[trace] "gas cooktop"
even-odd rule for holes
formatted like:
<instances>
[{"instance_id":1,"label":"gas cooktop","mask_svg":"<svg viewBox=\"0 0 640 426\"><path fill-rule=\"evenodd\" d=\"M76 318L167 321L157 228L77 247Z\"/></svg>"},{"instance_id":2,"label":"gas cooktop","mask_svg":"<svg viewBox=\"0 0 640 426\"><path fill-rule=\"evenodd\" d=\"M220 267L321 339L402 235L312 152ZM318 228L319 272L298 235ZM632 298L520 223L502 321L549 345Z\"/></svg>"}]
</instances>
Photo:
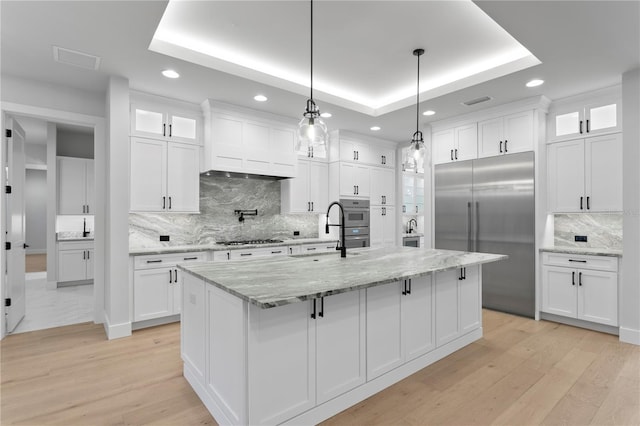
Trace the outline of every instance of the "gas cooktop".
<instances>
[{"instance_id":1,"label":"gas cooktop","mask_svg":"<svg viewBox=\"0 0 640 426\"><path fill-rule=\"evenodd\" d=\"M217 244L229 246L248 245L268 244L277 243L282 243L282 240L270 239L256 239L252 240L243 240L231 241L217 242Z\"/></svg>"}]
</instances>

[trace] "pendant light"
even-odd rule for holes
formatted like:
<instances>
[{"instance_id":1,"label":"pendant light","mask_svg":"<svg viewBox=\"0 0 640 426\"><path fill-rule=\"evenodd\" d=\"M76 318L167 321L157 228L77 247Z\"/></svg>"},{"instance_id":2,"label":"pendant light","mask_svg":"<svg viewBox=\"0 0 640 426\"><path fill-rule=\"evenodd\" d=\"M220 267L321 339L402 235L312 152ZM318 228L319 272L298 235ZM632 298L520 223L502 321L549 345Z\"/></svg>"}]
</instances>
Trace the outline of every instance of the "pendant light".
<instances>
[{"instance_id":1,"label":"pendant light","mask_svg":"<svg viewBox=\"0 0 640 426\"><path fill-rule=\"evenodd\" d=\"M311 34L310 41L310 96L306 104L306 109L303 115L303 119L299 122L298 137L296 145L296 151L300 151L301 148L306 149L321 148L326 149L327 135L327 127L320 116L320 112L313 99L313 0L311 0L310 10L311 12L310 29Z\"/></svg>"},{"instance_id":2,"label":"pendant light","mask_svg":"<svg viewBox=\"0 0 640 426\"><path fill-rule=\"evenodd\" d=\"M416 113L416 130L413 136L408 149L406 151L404 161L403 160L405 170L413 169L417 172L418 168L421 164L424 165L425 160L426 150L423 138L423 135L419 128L419 96L420 92L419 88L420 74L420 56L426 51L423 49L415 49L412 54L418 58L417 75L417 90Z\"/></svg>"}]
</instances>

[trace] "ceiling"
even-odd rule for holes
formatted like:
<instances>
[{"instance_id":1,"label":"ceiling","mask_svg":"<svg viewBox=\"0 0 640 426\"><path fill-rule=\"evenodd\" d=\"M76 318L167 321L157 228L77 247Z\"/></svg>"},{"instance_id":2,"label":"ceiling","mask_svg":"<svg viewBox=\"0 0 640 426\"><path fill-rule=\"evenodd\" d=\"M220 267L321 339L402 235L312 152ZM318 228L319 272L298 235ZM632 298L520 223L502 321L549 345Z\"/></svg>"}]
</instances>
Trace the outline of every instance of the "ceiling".
<instances>
[{"instance_id":1,"label":"ceiling","mask_svg":"<svg viewBox=\"0 0 640 426\"><path fill-rule=\"evenodd\" d=\"M416 65L412 50L420 46L428 52L421 58L421 83L424 89L419 110L434 109L435 116L420 117L422 124L532 96L543 95L555 99L620 83L623 72L640 66L640 1L485 1L469 2L405 1L316 1L314 8L314 82L318 92L314 95L321 110L334 114L326 121L329 128L339 128L395 141L408 140L414 132ZM300 119L308 95L304 80L309 58L308 2L182 1L176 4L160 1L4 1L0 2L1 73L104 94L110 75L127 77L132 89L197 103L209 98ZM205 36L230 50L269 62L258 71L198 52L154 37L161 22L187 23L193 34ZM524 46L531 55L453 82L430 86L435 79L508 47ZM97 72L53 61L53 45L101 57ZM461 102L489 95L492 100L470 108ZM159 73L168 67L181 73L180 79L168 80ZM531 78L545 79L545 84L535 88L524 87ZM260 104L252 99L259 92L270 99ZM162 15L180 6L178 15ZM382 127L377 133L368 129L375 125Z\"/></svg>"}]
</instances>

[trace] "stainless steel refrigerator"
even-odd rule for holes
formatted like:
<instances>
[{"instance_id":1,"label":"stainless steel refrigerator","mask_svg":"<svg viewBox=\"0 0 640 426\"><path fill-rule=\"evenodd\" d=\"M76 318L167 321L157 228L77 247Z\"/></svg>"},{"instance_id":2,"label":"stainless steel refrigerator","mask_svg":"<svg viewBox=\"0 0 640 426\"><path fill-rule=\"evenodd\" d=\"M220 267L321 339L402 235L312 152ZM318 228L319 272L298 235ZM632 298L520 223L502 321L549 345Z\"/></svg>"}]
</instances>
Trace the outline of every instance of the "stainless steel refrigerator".
<instances>
[{"instance_id":1,"label":"stainless steel refrigerator","mask_svg":"<svg viewBox=\"0 0 640 426\"><path fill-rule=\"evenodd\" d=\"M535 309L535 214L534 191L534 152L527 152L445 164L435 166L435 248L505 254L509 256L507 260L483 265L482 278L483 296L483 307L533 318Z\"/></svg>"}]
</instances>

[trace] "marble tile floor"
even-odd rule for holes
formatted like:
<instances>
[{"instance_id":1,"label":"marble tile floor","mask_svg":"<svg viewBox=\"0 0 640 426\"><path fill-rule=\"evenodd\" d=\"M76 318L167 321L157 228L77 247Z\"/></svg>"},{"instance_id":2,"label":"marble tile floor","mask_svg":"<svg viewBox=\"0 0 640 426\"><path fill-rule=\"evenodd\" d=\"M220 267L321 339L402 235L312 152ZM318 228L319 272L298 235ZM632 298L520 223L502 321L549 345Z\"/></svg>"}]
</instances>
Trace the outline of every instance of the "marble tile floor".
<instances>
[{"instance_id":1,"label":"marble tile floor","mask_svg":"<svg viewBox=\"0 0 640 426\"><path fill-rule=\"evenodd\" d=\"M25 316L15 329L13 334L85 322L92 321L94 306L93 284L66 287L51 289L46 289L46 272L26 273L25 283L26 289L26 311Z\"/></svg>"}]
</instances>

